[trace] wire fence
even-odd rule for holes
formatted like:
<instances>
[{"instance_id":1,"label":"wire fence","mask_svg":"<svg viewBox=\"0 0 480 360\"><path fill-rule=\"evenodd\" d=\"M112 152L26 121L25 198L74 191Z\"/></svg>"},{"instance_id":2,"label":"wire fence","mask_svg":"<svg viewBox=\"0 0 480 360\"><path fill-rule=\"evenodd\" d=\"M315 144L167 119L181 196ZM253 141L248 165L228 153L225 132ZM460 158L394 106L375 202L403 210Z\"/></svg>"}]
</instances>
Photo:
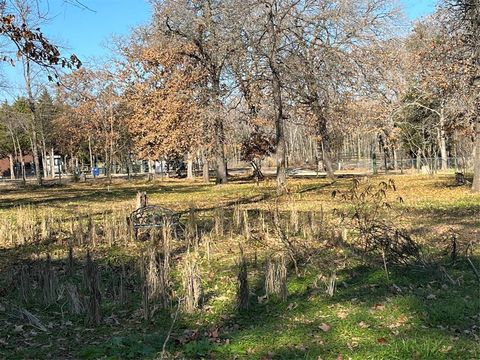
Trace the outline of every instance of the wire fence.
<instances>
[{"instance_id":1,"label":"wire fence","mask_svg":"<svg viewBox=\"0 0 480 360\"><path fill-rule=\"evenodd\" d=\"M346 173L350 172L355 173L373 174L390 172L428 174L433 174L439 172L445 171L466 173L472 171L474 166L473 157L450 157L446 159L437 158L419 158L379 159L365 158L361 159L354 157L344 157L333 162L334 170L339 172ZM141 163L133 163L130 169L119 167L113 171L113 177L124 177L152 175L159 175L157 167L150 169L147 162ZM289 169L289 173L294 174L309 173L313 172L317 174L325 172L322 163L316 164L306 162L303 164L290 164ZM89 177L106 177L105 166L100 166L93 169L86 168L81 171L76 173L77 177L83 174L84 178ZM165 176L182 177L186 176L186 168L181 166L169 169L167 171L162 168L161 175ZM246 163L239 164L235 167L229 167L230 174L238 174L249 172L250 165ZM25 176L26 180L31 180L35 179L35 170L32 163L26 170ZM55 175L56 178L75 177L73 173L67 171L63 166L60 173ZM21 168L15 168L15 181L21 181L22 177ZM11 181L10 173L0 174L0 181ZM194 170L195 175L199 177L202 170L197 166ZM271 172L275 170L275 167L271 167Z\"/></svg>"},{"instance_id":2,"label":"wire fence","mask_svg":"<svg viewBox=\"0 0 480 360\"><path fill-rule=\"evenodd\" d=\"M473 169L473 158L455 157L451 157L444 159L437 157L434 158L416 158L384 159L351 159L345 158L336 162L336 170L342 171L355 170L362 170L373 173L393 171L406 171L418 173L434 173L440 171L445 171L466 172Z\"/></svg>"}]
</instances>

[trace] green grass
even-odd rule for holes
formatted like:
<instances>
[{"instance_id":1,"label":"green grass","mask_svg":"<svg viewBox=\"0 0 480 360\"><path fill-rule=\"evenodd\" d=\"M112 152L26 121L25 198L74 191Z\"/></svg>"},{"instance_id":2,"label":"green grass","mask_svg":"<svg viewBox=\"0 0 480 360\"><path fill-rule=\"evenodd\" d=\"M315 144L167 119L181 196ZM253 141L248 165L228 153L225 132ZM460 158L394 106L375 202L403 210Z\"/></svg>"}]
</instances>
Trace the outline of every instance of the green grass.
<instances>
[{"instance_id":1,"label":"green grass","mask_svg":"<svg viewBox=\"0 0 480 360\"><path fill-rule=\"evenodd\" d=\"M299 276L289 269L288 302L258 300L264 293L262 279L264 256L272 248L234 236L215 239L212 247L211 261L207 261L205 246L201 245L200 252L205 301L201 309L191 314L179 313L166 349L172 358L234 359L480 359L480 285L463 255L468 242L477 240L480 226L480 197L469 193L467 188L449 187L450 177L395 176L398 192L405 201L393 207L398 225L409 230L433 262L428 266L389 267L388 279L380 262L365 263L347 248L318 243L313 256L301 266ZM84 315L70 315L64 299L47 306L41 301L40 290L32 287L28 302L21 301L19 279L22 266L39 270L44 264L44 255L49 252L59 283L75 282L83 289L83 262L86 246L75 247L74 274L67 273L66 243L48 241L43 243L0 247L0 358L11 359L75 358L86 359L154 359L159 357L175 311L158 310L151 321L144 321L139 312L141 299L138 261L143 244L100 244L92 250L101 272L103 323L96 327L86 325ZM332 209L343 206L329 195L333 190L348 188L350 180L341 178L333 184L326 180L291 180L289 195L275 200L273 182L258 186L243 181L219 187L194 182L169 181L104 184L73 184L57 188L0 189L0 220L14 222L19 211L55 214L63 219L77 213L95 213L123 211L133 206L136 190L148 191L150 203L163 205L178 210L208 208L243 200L246 208L254 209L317 210L322 208L330 217ZM239 243L243 244L249 260L250 306L248 311L239 312L235 307L236 264ZM121 306L112 293L121 271L121 264L127 264L127 303ZM18 306L36 315L47 328L45 333L17 316ZM453 228L458 235L459 257L452 265L445 252L450 244L449 235ZM327 296L321 276L327 276L337 268L337 288L333 297ZM181 252L173 257L175 288L179 283L177 265L181 260ZM452 284L439 269L440 264L458 284ZM479 267L480 259L477 248L473 260ZM258 252L258 262L253 261L254 247ZM31 209L18 210L17 206L27 206ZM211 214L205 213L205 222ZM386 178L378 177L375 182Z\"/></svg>"}]
</instances>

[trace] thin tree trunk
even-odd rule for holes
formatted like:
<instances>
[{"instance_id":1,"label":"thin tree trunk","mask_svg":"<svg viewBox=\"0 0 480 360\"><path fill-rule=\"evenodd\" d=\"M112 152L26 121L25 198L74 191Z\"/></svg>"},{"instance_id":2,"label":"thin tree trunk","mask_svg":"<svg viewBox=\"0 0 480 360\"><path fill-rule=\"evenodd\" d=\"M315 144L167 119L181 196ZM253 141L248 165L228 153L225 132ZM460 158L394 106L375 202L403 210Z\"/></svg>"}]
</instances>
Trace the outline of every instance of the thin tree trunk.
<instances>
[{"instance_id":1,"label":"thin tree trunk","mask_svg":"<svg viewBox=\"0 0 480 360\"><path fill-rule=\"evenodd\" d=\"M89 153L90 165L90 170L91 172L94 166L93 154L92 149L91 138L89 135L88 140Z\"/></svg>"},{"instance_id":2,"label":"thin tree trunk","mask_svg":"<svg viewBox=\"0 0 480 360\"><path fill-rule=\"evenodd\" d=\"M448 159L446 143L446 133L445 128L444 105L442 100L441 109L440 107L439 126L439 143L441 158L441 169L443 170L447 170L448 164Z\"/></svg>"},{"instance_id":3,"label":"thin tree trunk","mask_svg":"<svg viewBox=\"0 0 480 360\"><path fill-rule=\"evenodd\" d=\"M37 180L37 185L42 185L42 176L40 166L40 162L38 148L38 141L36 125L37 120L36 115L35 99L34 98L31 85L31 76L30 61L27 57L24 62L24 77L29 107L31 113L31 122L30 126L32 141L32 149L35 167L35 172Z\"/></svg>"},{"instance_id":4,"label":"thin tree trunk","mask_svg":"<svg viewBox=\"0 0 480 360\"><path fill-rule=\"evenodd\" d=\"M9 158L10 172L10 177L13 181L15 179L14 168L13 155L11 154L9 154Z\"/></svg>"},{"instance_id":5,"label":"thin tree trunk","mask_svg":"<svg viewBox=\"0 0 480 360\"><path fill-rule=\"evenodd\" d=\"M109 183L113 182L112 181L112 173L113 163L114 143L114 117L113 106L111 106L110 109L110 127L109 156L108 161L109 159L109 165L108 163L109 169L108 177L109 179Z\"/></svg>"},{"instance_id":6,"label":"thin tree trunk","mask_svg":"<svg viewBox=\"0 0 480 360\"><path fill-rule=\"evenodd\" d=\"M392 147L393 163L395 172L397 169L398 171L398 158L397 151L395 147Z\"/></svg>"},{"instance_id":7,"label":"thin tree trunk","mask_svg":"<svg viewBox=\"0 0 480 360\"><path fill-rule=\"evenodd\" d=\"M49 165L47 162L47 151L44 136L42 132L41 137L41 148L40 150L42 154L42 158L43 176L44 178L48 178L51 173L50 173L49 169Z\"/></svg>"},{"instance_id":8,"label":"thin tree trunk","mask_svg":"<svg viewBox=\"0 0 480 360\"><path fill-rule=\"evenodd\" d=\"M475 142L474 165L474 174L471 191L475 193L480 193L480 87L478 75L479 75L478 70L475 75L477 76L473 82L476 86L475 93L475 108L476 112L475 133ZM474 36L472 41L474 42L474 61L477 69L480 69L480 24L479 20L480 16L480 3L477 1L465 2L470 5L469 11L471 20L471 25L473 25L473 30Z\"/></svg>"},{"instance_id":9,"label":"thin tree trunk","mask_svg":"<svg viewBox=\"0 0 480 360\"><path fill-rule=\"evenodd\" d=\"M214 130L215 142L214 151L216 166L216 184L223 184L227 183L227 170L225 152L225 138L224 129L223 118L221 110L222 109L222 105L220 101L220 83L218 77L214 81L214 93L216 104L217 109L214 118Z\"/></svg>"},{"instance_id":10,"label":"thin tree trunk","mask_svg":"<svg viewBox=\"0 0 480 360\"><path fill-rule=\"evenodd\" d=\"M25 164L23 156L23 152L18 138L17 139L17 145L19 153L20 160L21 166L22 181L25 185L26 181L26 173Z\"/></svg>"},{"instance_id":11,"label":"thin tree trunk","mask_svg":"<svg viewBox=\"0 0 480 360\"><path fill-rule=\"evenodd\" d=\"M202 170L203 180L205 183L209 183L210 179L209 174L209 164L208 159L206 155L205 150L202 150L202 159L203 165Z\"/></svg>"},{"instance_id":12,"label":"thin tree trunk","mask_svg":"<svg viewBox=\"0 0 480 360\"><path fill-rule=\"evenodd\" d=\"M286 149L283 106L283 101L281 91L282 86L280 76L277 60L278 34L278 30L275 24L273 10L273 6L270 6L269 13L269 28L271 40L271 47L269 57L269 65L272 75L272 88L275 111L275 121L276 135L275 152L277 167L277 194L284 194L286 191Z\"/></svg>"},{"instance_id":13,"label":"thin tree trunk","mask_svg":"<svg viewBox=\"0 0 480 360\"><path fill-rule=\"evenodd\" d=\"M333 166L331 158L331 149L330 138L327 127L327 122L319 107L315 107L315 111L317 119L317 130L319 153L321 150L323 163L326 172L329 179L334 179L335 177Z\"/></svg>"},{"instance_id":14,"label":"thin tree trunk","mask_svg":"<svg viewBox=\"0 0 480 360\"><path fill-rule=\"evenodd\" d=\"M193 157L191 152L188 152L187 155L187 179L192 180L194 179L193 168Z\"/></svg>"},{"instance_id":15,"label":"thin tree trunk","mask_svg":"<svg viewBox=\"0 0 480 360\"><path fill-rule=\"evenodd\" d=\"M12 132L11 134L12 142L15 156L14 159L14 160L13 168L11 163L11 178L13 181L16 177L15 170L15 165L18 161L18 151L16 141L14 136ZM12 161L13 163L13 158Z\"/></svg>"},{"instance_id":16,"label":"thin tree trunk","mask_svg":"<svg viewBox=\"0 0 480 360\"><path fill-rule=\"evenodd\" d=\"M477 116L477 120L475 124L475 142L474 165L474 176L471 190L475 193L479 193L480 191L480 116Z\"/></svg>"},{"instance_id":17,"label":"thin tree trunk","mask_svg":"<svg viewBox=\"0 0 480 360\"><path fill-rule=\"evenodd\" d=\"M42 175L40 167L40 162L37 141L37 133L35 129L35 117L33 114L32 135L32 149L35 167L35 172L37 181L37 185L42 185Z\"/></svg>"},{"instance_id":18,"label":"thin tree trunk","mask_svg":"<svg viewBox=\"0 0 480 360\"><path fill-rule=\"evenodd\" d=\"M52 146L51 151L50 166L50 170L51 178L54 179L55 177L55 164L54 153L54 149Z\"/></svg>"}]
</instances>

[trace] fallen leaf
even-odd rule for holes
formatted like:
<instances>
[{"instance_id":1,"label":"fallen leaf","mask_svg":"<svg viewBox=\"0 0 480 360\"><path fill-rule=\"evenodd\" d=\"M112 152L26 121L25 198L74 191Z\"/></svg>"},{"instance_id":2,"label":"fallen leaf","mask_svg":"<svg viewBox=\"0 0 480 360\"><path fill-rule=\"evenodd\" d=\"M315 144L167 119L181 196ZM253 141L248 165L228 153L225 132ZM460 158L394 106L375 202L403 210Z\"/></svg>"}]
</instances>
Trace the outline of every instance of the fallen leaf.
<instances>
[{"instance_id":1,"label":"fallen leaf","mask_svg":"<svg viewBox=\"0 0 480 360\"><path fill-rule=\"evenodd\" d=\"M381 344L386 344L387 342L387 340L383 337L379 338L378 337L377 342Z\"/></svg>"},{"instance_id":2,"label":"fallen leaf","mask_svg":"<svg viewBox=\"0 0 480 360\"><path fill-rule=\"evenodd\" d=\"M219 329L217 328L213 330L210 335L213 338L218 338L219 336Z\"/></svg>"},{"instance_id":3,"label":"fallen leaf","mask_svg":"<svg viewBox=\"0 0 480 360\"><path fill-rule=\"evenodd\" d=\"M325 323L322 323L319 327L322 331L327 332L331 329L331 326Z\"/></svg>"},{"instance_id":4,"label":"fallen leaf","mask_svg":"<svg viewBox=\"0 0 480 360\"><path fill-rule=\"evenodd\" d=\"M380 303L378 303L374 305L372 309L375 310L383 310L385 309L385 305Z\"/></svg>"},{"instance_id":5,"label":"fallen leaf","mask_svg":"<svg viewBox=\"0 0 480 360\"><path fill-rule=\"evenodd\" d=\"M368 328L371 326L367 324L366 323L362 321L358 324L360 328L365 328L363 329Z\"/></svg>"}]
</instances>

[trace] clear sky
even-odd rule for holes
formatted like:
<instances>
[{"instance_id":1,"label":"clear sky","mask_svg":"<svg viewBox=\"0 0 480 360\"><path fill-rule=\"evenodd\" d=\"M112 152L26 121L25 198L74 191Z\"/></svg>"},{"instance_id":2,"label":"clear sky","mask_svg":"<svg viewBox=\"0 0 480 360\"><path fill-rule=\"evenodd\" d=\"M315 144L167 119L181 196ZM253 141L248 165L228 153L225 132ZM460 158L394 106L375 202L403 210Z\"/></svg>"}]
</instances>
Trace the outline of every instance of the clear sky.
<instances>
[{"instance_id":1,"label":"clear sky","mask_svg":"<svg viewBox=\"0 0 480 360\"><path fill-rule=\"evenodd\" d=\"M435 7L438 2L437 0L401 0L400 2L403 6L406 14L410 20L414 20L431 13L435 10Z\"/></svg>"},{"instance_id":2,"label":"clear sky","mask_svg":"<svg viewBox=\"0 0 480 360\"><path fill-rule=\"evenodd\" d=\"M80 2L92 9L92 11L67 4L76 0L48 0L48 16L50 20L41 26L42 30L51 41L61 45L65 54L75 53L86 64L95 62L108 54L108 39L113 35L126 35L131 28L148 22L151 15L151 7L147 0L81 0ZM398 0L404 7L404 11L409 19L413 20L433 12L437 0ZM21 92L21 74L19 69L12 69L8 64L2 64L1 68L10 86L4 93L0 92L0 98L11 99Z\"/></svg>"}]
</instances>

